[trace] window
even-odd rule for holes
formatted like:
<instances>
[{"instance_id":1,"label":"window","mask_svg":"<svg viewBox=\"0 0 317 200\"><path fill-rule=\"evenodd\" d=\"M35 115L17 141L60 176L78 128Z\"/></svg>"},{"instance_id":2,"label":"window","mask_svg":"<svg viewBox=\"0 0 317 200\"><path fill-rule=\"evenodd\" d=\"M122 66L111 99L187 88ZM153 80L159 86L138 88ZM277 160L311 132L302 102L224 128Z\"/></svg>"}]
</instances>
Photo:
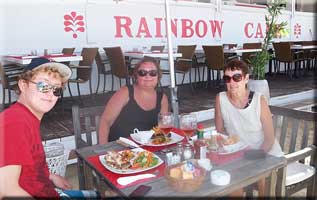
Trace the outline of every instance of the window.
<instances>
[{"instance_id":1,"label":"window","mask_svg":"<svg viewBox=\"0 0 317 200\"><path fill-rule=\"evenodd\" d=\"M311 12L316 13L317 11L317 0L296 0L295 9L296 11L303 12Z\"/></svg>"}]
</instances>

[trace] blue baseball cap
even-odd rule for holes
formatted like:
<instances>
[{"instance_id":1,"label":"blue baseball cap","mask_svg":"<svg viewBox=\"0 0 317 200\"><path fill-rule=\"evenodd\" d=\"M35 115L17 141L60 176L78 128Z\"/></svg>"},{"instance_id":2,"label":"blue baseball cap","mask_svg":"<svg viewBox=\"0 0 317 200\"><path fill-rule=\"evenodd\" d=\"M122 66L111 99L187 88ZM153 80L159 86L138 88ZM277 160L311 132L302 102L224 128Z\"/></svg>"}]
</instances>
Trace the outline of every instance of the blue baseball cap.
<instances>
[{"instance_id":1,"label":"blue baseball cap","mask_svg":"<svg viewBox=\"0 0 317 200\"><path fill-rule=\"evenodd\" d=\"M63 80L66 81L69 79L72 73L71 69L66 65L61 63L55 62L53 62L46 58L40 57L36 58L33 58L30 63L26 66L25 66L24 70L26 71L30 70L34 70L38 69L42 67L47 67L56 68L61 76L62 76Z\"/></svg>"}]
</instances>

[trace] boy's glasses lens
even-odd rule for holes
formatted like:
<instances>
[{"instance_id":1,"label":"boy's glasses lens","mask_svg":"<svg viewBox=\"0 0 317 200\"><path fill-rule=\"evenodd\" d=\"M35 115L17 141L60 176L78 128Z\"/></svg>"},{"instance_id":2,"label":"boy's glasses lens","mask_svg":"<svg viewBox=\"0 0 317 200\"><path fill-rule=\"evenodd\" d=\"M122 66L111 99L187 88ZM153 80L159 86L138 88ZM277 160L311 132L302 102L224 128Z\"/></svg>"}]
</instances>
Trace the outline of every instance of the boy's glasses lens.
<instances>
[{"instance_id":1,"label":"boy's glasses lens","mask_svg":"<svg viewBox=\"0 0 317 200\"><path fill-rule=\"evenodd\" d=\"M150 71L144 70L138 70L138 72L137 72L139 76L143 77L147 75L148 74L153 77L157 76L158 73L157 70L148 70Z\"/></svg>"},{"instance_id":2,"label":"boy's glasses lens","mask_svg":"<svg viewBox=\"0 0 317 200\"><path fill-rule=\"evenodd\" d=\"M42 93L46 93L50 91L51 90L53 91L53 95L57 97L60 97L61 96L63 92L63 88L61 87L57 87L44 82L40 82L42 81L35 83L37 82L29 81L32 83L36 84L38 91Z\"/></svg>"},{"instance_id":3,"label":"boy's glasses lens","mask_svg":"<svg viewBox=\"0 0 317 200\"><path fill-rule=\"evenodd\" d=\"M230 83L231 79L233 79L233 81L238 82L240 82L242 79L242 74L235 74L231 77L227 75L224 75L223 77L223 81L224 79L225 83Z\"/></svg>"}]
</instances>

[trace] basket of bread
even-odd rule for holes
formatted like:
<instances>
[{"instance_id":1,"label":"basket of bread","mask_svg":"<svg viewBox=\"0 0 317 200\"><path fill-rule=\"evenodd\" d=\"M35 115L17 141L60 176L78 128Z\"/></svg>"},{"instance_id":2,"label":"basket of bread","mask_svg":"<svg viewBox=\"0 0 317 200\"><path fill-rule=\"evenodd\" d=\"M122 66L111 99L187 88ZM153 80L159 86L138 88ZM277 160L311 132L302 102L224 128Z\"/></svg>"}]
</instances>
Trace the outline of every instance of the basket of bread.
<instances>
[{"instance_id":1,"label":"basket of bread","mask_svg":"<svg viewBox=\"0 0 317 200\"><path fill-rule=\"evenodd\" d=\"M167 181L171 188L175 190L175 191L187 193L193 192L199 189L203 182L206 175L206 170L198 165L197 160L191 159L193 160L186 161L173 165L167 167L165 171L165 177Z\"/></svg>"}]
</instances>

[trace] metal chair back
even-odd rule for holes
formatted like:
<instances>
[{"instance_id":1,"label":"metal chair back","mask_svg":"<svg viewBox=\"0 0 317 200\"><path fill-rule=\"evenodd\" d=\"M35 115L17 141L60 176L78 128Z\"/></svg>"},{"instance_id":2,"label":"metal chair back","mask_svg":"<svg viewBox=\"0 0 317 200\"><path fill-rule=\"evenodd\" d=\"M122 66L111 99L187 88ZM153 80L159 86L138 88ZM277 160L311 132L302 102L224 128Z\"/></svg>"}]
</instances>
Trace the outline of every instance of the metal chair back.
<instances>
[{"instance_id":1,"label":"metal chair back","mask_svg":"<svg viewBox=\"0 0 317 200\"><path fill-rule=\"evenodd\" d=\"M62 51L63 55L64 54L72 55L74 52L75 48L63 48Z\"/></svg>"},{"instance_id":2,"label":"metal chair back","mask_svg":"<svg viewBox=\"0 0 317 200\"><path fill-rule=\"evenodd\" d=\"M91 79L92 66L95 58L98 51L98 48L83 48L81 55L83 58L83 60L79 62L79 66L91 66L87 68L77 68L76 73L77 71L77 79L80 79L85 82Z\"/></svg>"},{"instance_id":3,"label":"metal chair back","mask_svg":"<svg viewBox=\"0 0 317 200\"><path fill-rule=\"evenodd\" d=\"M104 110L104 106L84 107L80 107L76 104L72 106L72 115L74 132L75 140L75 145L76 149L81 148L86 146L90 146L98 142L98 130L100 118Z\"/></svg>"},{"instance_id":4,"label":"metal chair back","mask_svg":"<svg viewBox=\"0 0 317 200\"><path fill-rule=\"evenodd\" d=\"M196 47L196 45L178 45L177 51L178 53L182 53L182 57L176 59L175 68L176 70L186 72L190 70L191 70L192 66L192 60L194 56Z\"/></svg>"},{"instance_id":5,"label":"metal chair back","mask_svg":"<svg viewBox=\"0 0 317 200\"><path fill-rule=\"evenodd\" d=\"M156 51L163 52L163 51L165 47L164 45L160 46L151 46L150 52L151 50L151 52Z\"/></svg>"},{"instance_id":6,"label":"metal chair back","mask_svg":"<svg viewBox=\"0 0 317 200\"><path fill-rule=\"evenodd\" d=\"M13 90L17 89L18 85L18 79L19 75L23 72L23 67L18 66L14 65L10 65L4 66L0 63L0 80L2 87L2 96L3 100L2 101L2 105L5 105L6 101L6 89L8 93L8 103L11 104L11 90Z\"/></svg>"},{"instance_id":7,"label":"metal chair back","mask_svg":"<svg viewBox=\"0 0 317 200\"><path fill-rule=\"evenodd\" d=\"M275 56L276 60L280 61L281 62L291 62L293 61L293 57L291 49L291 43L289 42L281 42L277 43L273 43L274 53L275 51Z\"/></svg>"},{"instance_id":8,"label":"metal chair back","mask_svg":"<svg viewBox=\"0 0 317 200\"><path fill-rule=\"evenodd\" d=\"M109 61L110 67L113 75L118 77L119 78L128 78L129 76L128 66L126 64L125 58L122 51L121 47L112 47L108 48L104 48L104 50L106 54Z\"/></svg>"},{"instance_id":9,"label":"metal chair back","mask_svg":"<svg viewBox=\"0 0 317 200\"><path fill-rule=\"evenodd\" d=\"M243 49L261 49L262 44L260 43L244 43L243 45ZM249 61L251 57L256 53L252 52L249 52L251 53L242 53L242 60L249 64L250 63Z\"/></svg>"},{"instance_id":10,"label":"metal chair back","mask_svg":"<svg viewBox=\"0 0 317 200\"><path fill-rule=\"evenodd\" d=\"M208 68L212 70L223 70L224 64L224 57L223 46L208 46L204 45L202 46L206 57L204 58L206 58L205 62Z\"/></svg>"}]
</instances>

